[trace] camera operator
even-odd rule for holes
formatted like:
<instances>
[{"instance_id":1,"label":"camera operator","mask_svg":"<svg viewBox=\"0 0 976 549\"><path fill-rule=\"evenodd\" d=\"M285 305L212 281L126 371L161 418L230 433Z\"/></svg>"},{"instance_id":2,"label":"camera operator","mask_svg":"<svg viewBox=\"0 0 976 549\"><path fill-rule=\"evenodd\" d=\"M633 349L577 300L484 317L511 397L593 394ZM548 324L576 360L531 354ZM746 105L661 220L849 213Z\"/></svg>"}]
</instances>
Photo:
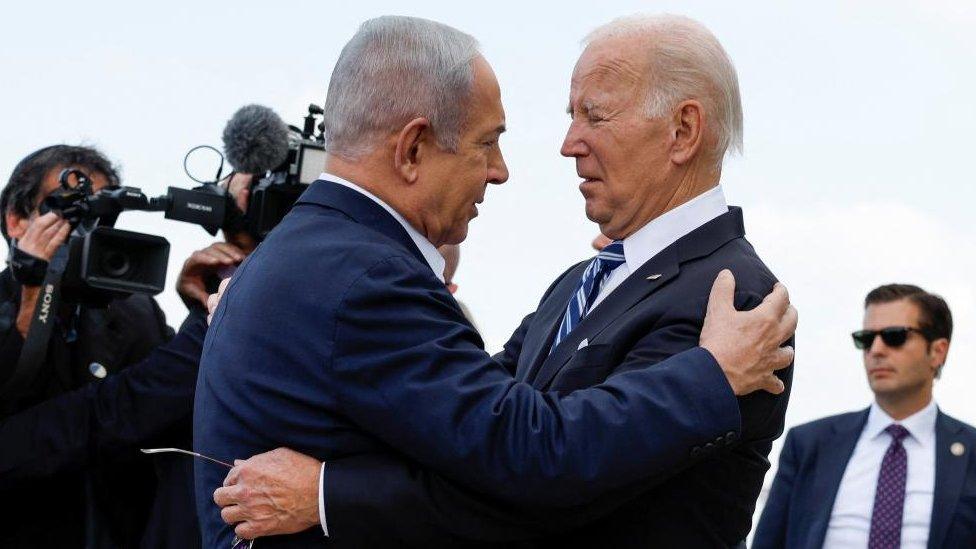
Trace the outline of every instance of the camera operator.
<instances>
[{"instance_id":1,"label":"camera operator","mask_svg":"<svg viewBox=\"0 0 976 549\"><path fill-rule=\"evenodd\" d=\"M150 297L138 295L111 301L104 310L69 304L59 311L41 374L13 408L6 405L0 425L0 495L8 505L0 520L0 547L73 546L98 547L165 546L191 547L200 545L192 497L192 463L178 456L161 456L151 459L137 452L144 445L188 446L196 373L206 327L204 308L206 293L219 271L234 267L245 257L245 251L232 243L216 243L192 255L184 265L176 287L192 311L174 339L164 344L172 335L156 302ZM52 213L39 216L37 208L43 197L58 186L58 173L67 167L83 171L92 181L94 190L120 183L117 173L101 154L90 148L56 145L31 154L17 165L0 198L4 233L11 248L11 262L18 270L19 283L9 268L0 274L0 386L17 363L40 291L37 273L29 277L31 268L41 272L68 235L67 223ZM237 175L230 185L239 189L238 206L245 200L250 176ZM244 236L235 239L249 251L254 244Z\"/></svg>"}]
</instances>

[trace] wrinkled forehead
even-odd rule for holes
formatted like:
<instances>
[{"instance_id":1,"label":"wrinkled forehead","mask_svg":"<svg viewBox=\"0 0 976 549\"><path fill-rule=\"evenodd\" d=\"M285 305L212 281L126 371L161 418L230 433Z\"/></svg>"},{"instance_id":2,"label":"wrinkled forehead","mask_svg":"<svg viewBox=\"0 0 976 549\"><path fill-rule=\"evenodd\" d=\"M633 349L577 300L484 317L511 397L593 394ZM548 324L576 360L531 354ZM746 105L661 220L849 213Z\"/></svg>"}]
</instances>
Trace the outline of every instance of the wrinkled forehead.
<instances>
[{"instance_id":1,"label":"wrinkled forehead","mask_svg":"<svg viewBox=\"0 0 976 549\"><path fill-rule=\"evenodd\" d=\"M631 39L613 39L590 44L586 48L576 64L571 81L571 101L585 95L601 95L616 96L622 94L630 94L645 89L648 80L647 59L638 41Z\"/></svg>"}]
</instances>

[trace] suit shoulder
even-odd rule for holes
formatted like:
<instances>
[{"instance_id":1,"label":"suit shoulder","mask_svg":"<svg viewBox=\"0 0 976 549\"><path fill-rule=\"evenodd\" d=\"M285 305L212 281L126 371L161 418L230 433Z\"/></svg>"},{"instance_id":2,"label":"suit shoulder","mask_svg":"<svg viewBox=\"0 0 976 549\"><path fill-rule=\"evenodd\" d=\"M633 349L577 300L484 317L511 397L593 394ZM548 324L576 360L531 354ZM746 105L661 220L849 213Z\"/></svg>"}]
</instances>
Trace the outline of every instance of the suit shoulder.
<instances>
[{"instance_id":1,"label":"suit shoulder","mask_svg":"<svg viewBox=\"0 0 976 549\"><path fill-rule=\"evenodd\" d=\"M736 274L737 287L741 286L745 289L766 293L778 280L776 276L755 250L751 243L744 236L732 240L718 250L716 255Z\"/></svg>"},{"instance_id":2,"label":"suit shoulder","mask_svg":"<svg viewBox=\"0 0 976 549\"><path fill-rule=\"evenodd\" d=\"M940 413L949 425L960 429L972 440L976 440L976 427L973 426L945 413L940 411Z\"/></svg>"},{"instance_id":3,"label":"suit shoulder","mask_svg":"<svg viewBox=\"0 0 976 549\"><path fill-rule=\"evenodd\" d=\"M812 438L816 438L830 431L834 426L848 423L857 420L858 416L864 413L863 411L853 411L820 418L812 421L795 426L789 430L789 434L794 438L804 440Z\"/></svg>"},{"instance_id":4,"label":"suit shoulder","mask_svg":"<svg viewBox=\"0 0 976 549\"><path fill-rule=\"evenodd\" d=\"M338 263L349 273L368 271L379 263L401 257L410 267L421 269L423 265L403 244L370 226L356 221L338 210L307 204L295 208L264 243L274 250L275 256L286 256L293 261L312 266L321 263L331 269Z\"/></svg>"}]
</instances>

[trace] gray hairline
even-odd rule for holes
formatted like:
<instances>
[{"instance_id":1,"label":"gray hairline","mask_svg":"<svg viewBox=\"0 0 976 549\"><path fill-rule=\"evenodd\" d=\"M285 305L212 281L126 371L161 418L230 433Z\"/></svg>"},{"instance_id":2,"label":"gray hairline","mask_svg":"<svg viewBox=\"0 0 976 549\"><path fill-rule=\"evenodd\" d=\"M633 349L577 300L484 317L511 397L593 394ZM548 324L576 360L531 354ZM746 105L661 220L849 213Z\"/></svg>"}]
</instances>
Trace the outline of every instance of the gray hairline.
<instances>
[{"instance_id":1,"label":"gray hairline","mask_svg":"<svg viewBox=\"0 0 976 549\"><path fill-rule=\"evenodd\" d=\"M731 60L716 38L704 25L687 17L665 14L661 15L635 15L616 19L593 30L580 43L584 47L606 40L631 37L648 39L662 38L652 42L647 51L649 66L645 111L649 118L666 117L682 100L700 99L706 110L717 114L717 124L712 129L716 138L715 148L709 152L720 167L726 153L741 153L743 149L743 117L737 75ZM673 80L683 75L691 78L700 90L699 95L688 90L689 82L677 83ZM697 67L691 71L685 70L679 65L706 60L711 66ZM656 72L669 74L671 82L654 76ZM667 57L681 56L685 58L671 59L669 67Z\"/></svg>"},{"instance_id":2,"label":"gray hairline","mask_svg":"<svg viewBox=\"0 0 976 549\"><path fill-rule=\"evenodd\" d=\"M385 16L366 21L344 48L336 64L329 87L325 110L326 148L332 154L355 158L372 150L380 139L401 128L412 119L420 117L428 119L439 146L451 152L456 151L463 130L474 81L474 61L480 54L477 41L469 35L444 24L418 18L394 16Z\"/></svg>"}]
</instances>

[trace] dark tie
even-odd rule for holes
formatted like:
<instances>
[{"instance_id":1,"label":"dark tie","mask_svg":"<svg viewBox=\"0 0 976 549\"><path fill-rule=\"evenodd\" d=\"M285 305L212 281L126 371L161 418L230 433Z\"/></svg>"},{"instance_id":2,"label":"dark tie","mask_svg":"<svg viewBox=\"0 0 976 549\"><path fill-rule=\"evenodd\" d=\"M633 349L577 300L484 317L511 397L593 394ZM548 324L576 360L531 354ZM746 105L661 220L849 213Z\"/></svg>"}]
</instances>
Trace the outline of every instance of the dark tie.
<instances>
[{"instance_id":1,"label":"dark tie","mask_svg":"<svg viewBox=\"0 0 976 549\"><path fill-rule=\"evenodd\" d=\"M571 296L558 331L550 349L550 354L563 339L575 328L590 309L600 290L612 271L625 262L623 241L615 241L602 249L586 268L577 287L577 291Z\"/></svg>"},{"instance_id":2,"label":"dark tie","mask_svg":"<svg viewBox=\"0 0 976 549\"><path fill-rule=\"evenodd\" d=\"M882 460L872 514L868 549L896 549L900 547L900 541L904 506L907 469L907 455L901 441L910 434L905 427L893 423L884 430L893 438Z\"/></svg>"}]
</instances>

